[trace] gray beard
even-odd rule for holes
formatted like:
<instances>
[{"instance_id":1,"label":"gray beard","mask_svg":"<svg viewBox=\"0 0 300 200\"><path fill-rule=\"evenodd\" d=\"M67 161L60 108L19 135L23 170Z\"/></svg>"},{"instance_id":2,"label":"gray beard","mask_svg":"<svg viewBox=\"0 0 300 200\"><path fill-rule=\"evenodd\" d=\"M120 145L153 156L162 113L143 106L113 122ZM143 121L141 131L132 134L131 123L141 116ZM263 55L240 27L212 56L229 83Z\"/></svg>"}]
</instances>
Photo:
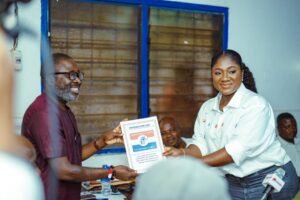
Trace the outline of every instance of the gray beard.
<instances>
[{"instance_id":1,"label":"gray beard","mask_svg":"<svg viewBox=\"0 0 300 200\"><path fill-rule=\"evenodd\" d=\"M71 93L70 88L68 88L61 90L63 89L56 88L56 95L60 98L66 102L69 102L77 100L79 95L76 95L72 94L72 91Z\"/></svg>"}]
</instances>

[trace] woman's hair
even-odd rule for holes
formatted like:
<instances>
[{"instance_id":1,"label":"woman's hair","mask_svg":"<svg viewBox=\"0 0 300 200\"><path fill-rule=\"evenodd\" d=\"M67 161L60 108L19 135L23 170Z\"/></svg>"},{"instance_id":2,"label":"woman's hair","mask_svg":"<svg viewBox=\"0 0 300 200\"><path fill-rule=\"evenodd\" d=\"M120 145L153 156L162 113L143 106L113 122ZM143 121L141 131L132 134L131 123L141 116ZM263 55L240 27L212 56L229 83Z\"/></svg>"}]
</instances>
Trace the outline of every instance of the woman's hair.
<instances>
[{"instance_id":1,"label":"woman's hair","mask_svg":"<svg viewBox=\"0 0 300 200\"><path fill-rule=\"evenodd\" d=\"M226 50L222 50L218 52L212 57L211 64L211 68L213 67L220 58L224 56L228 57L233 61L238 64L241 68L243 71L243 64L242 59L240 55L240 54L233 50L228 49Z\"/></svg>"},{"instance_id":2,"label":"woman's hair","mask_svg":"<svg viewBox=\"0 0 300 200\"><path fill-rule=\"evenodd\" d=\"M243 69L244 72L243 77L243 82L246 88L256 93L258 93L256 86L255 80L252 73L248 67L244 64Z\"/></svg>"},{"instance_id":3,"label":"woman's hair","mask_svg":"<svg viewBox=\"0 0 300 200\"><path fill-rule=\"evenodd\" d=\"M233 50L229 49L225 50L222 50L218 52L212 57L211 64L211 68L215 65L218 60L223 56L228 57L237 64L238 64L243 72L243 82L246 88L256 93L257 93L257 89L256 87L255 80L252 73L248 67L244 64L241 57L239 53Z\"/></svg>"}]
</instances>

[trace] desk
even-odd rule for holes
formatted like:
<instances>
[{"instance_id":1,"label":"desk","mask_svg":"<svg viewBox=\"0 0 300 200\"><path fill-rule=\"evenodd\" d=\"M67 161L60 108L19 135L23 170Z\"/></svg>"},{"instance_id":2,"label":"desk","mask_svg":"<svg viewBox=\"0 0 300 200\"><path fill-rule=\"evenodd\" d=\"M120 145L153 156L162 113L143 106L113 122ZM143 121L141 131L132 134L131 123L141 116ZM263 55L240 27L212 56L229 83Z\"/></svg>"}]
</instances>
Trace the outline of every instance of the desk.
<instances>
[{"instance_id":1,"label":"desk","mask_svg":"<svg viewBox=\"0 0 300 200\"><path fill-rule=\"evenodd\" d=\"M116 193L109 196L103 196L101 193L97 192L98 193L92 192L83 192L80 194L92 194L96 196L96 198L91 198L93 197L87 198L82 198L80 199L93 200L108 200L106 199L111 200L123 200L127 197L126 196L120 193Z\"/></svg>"},{"instance_id":2,"label":"desk","mask_svg":"<svg viewBox=\"0 0 300 200\"><path fill-rule=\"evenodd\" d=\"M107 197L105 197L101 194L94 194L96 195L96 199L99 200L103 199L104 200L104 199L113 200L124 200L126 197L122 194L116 194L116 195L114 194Z\"/></svg>"},{"instance_id":3,"label":"desk","mask_svg":"<svg viewBox=\"0 0 300 200\"><path fill-rule=\"evenodd\" d=\"M113 165L117 166L118 165L123 165L128 166L128 162L126 154L124 149L124 152L108 153L98 153L92 156L83 162L83 166L90 167L98 167L103 165L104 164ZM97 200L106 199L104 198L111 200L123 200L127 197L125 195L121 194L115 194L111 195L107 198L108 197L103 197L99 192L97 193L90 192L95 195Z\"/></svg>"}]
</instances>

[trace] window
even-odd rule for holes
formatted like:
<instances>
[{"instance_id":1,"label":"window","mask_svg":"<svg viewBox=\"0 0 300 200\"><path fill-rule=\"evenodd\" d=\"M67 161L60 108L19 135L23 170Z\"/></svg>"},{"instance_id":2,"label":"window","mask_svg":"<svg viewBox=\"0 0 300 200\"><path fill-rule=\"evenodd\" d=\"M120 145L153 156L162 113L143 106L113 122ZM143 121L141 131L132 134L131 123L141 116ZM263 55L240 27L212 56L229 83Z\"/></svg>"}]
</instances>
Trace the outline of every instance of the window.
<instances>
[{"instance_id":1,"label":"window","mask_svg":"<svg viewBox=\"0 0 300 200\"><path fill-rule=\"evenodd\" d=\"M54 52L61 52L66 53L73 57L77 62L81 71L85 72L85 79L82 85L79 101L70 104L78 122L78 126L83 138L83 142L97 136L102 132L113 129L123 117L131 119L152 115L160 117L167 115L174 116L179 122L185 136L191 136L196 115L202 103L214 94L210 78L210 69L209 65L212 54L217 50L226 47L227 39L227 9L223 8L163 1L153 3L149 1L132 3L133 1L123 0L118 4L101 3L101 1L62 1L50 0L49 8L50 18L49 22L51 33L50 44ZM44 6L48 5L47 0L43 0ZM44 28L45 35L48 28Z\"/></svg>"},{"instance_id":2,"label":"window","mask_svg":"<svg viewBox=\"0 0 300 200\"><path fill-rule=\"evenodd\" d=\"M172 116L176 118L181 127L182 135L188 137L192 136L194 123L198 111L202 103L213 96L214 92L211 81L210 68L210 59L215 51L222 48L222 39L223 19L222 15L205 14L197 12L189 12L178 10L166 10L158 8L152 8L150 12L150 71L149 75L150 79L150 103L151 115L166 116Z\"/></svg>"}]
</instances>

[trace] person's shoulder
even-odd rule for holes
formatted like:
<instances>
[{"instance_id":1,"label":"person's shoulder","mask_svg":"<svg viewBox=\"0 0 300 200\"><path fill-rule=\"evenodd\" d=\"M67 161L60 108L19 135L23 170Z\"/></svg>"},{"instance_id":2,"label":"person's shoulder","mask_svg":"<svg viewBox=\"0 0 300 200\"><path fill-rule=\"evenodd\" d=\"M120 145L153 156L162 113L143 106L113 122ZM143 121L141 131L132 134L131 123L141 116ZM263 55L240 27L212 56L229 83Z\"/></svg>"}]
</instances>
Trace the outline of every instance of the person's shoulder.
<instances>
[{"instance_id":1,"label":"person's shoulder","mask_svg":"<svg viewBox=\"0 0 300 200\"><path fill-rule=\"evenodd\" d=\"M266 99L266 98L252 91L247 89L244 94L243 99L243 100L245 103L244 105L248 106L251 105L258 105L265 106L269 105L269 103Z\"/></svg>"},{"instance_id":2,"label":"person's shoulder","mask_svg":"<svg viewBox=\"0 0 300 200\"><path fill-rule=\"evenodd\" d=\"M46 95L44 94L40 94L40 95L36 97L34 101L30 104L26 111L27 112L37 112L44 111L46 107L45 105L47 104L46 101L47 103L46 99Z\"/></svg>"},{"instance_id":3,"label":"person's shoulder","mask_svg":"<svg viewBox=\"0 0 300 200\"><path fill-rule=\"evenodd\" d=\"M0 157L1 169L0 171L1 181L6 184L3 184L0 189L0 199L14 199L35 200L40 200L44 199L44 195L43 190L42 183L35 169L27 162L13 155L4 152L0 152ZM12 174L15 176L11 177L11 175ZM19 191L16 194L15 191Z\"/></svg>"},{"instance_id":4,"label":"person's shoulder","mask_svg":"<svg viewBox=\"0 0 300 200\"><path fill-rule=\"evenodd\" d=\"M209 99L204 102L201 107L206 108L211 108L215 105L216 101L218 101L217 97L218 99L218 96L216 96L214 97Z\"/></svg>"},{"instance_id":5,"label":"person's shoulder","mask_svg":"<svg viewBox=\"0 0 300 200\"><path fill-rule=\"evenodd\" d=\"M27 125L32 124L35 118L40 118L45 116L46 118L47 114L46 97L42 94L37 97L36 98L29 106L25 112L23 118L22 127L25 123Z\"/></svg>"},{"instance_id":6,"label":"person's shoulder","mask_svg":"<svg viewBox=\"0 0 300 200\"><path fill-rule=\"evenodd\" d=\"M187 145L191 143L193 140L192 138L181 137L181 138Z\"/></svg>"}]
</instances>

